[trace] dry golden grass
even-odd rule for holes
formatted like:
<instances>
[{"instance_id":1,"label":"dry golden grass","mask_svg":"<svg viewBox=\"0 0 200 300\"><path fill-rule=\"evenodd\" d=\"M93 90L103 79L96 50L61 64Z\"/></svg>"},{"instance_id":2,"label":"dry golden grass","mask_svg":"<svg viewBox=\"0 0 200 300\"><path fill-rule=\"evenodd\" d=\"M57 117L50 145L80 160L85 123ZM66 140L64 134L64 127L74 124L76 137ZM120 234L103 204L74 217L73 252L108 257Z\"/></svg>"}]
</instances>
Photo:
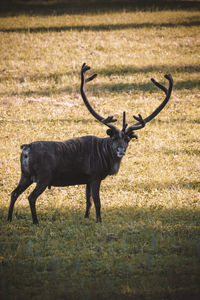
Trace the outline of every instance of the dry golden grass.
<instances>
[{"instance_id":1,"label":"dry golden grass","mask_svg":"<svg viewBox=\"0 0 200 300\"><path fill-rule=\"evenodd\" d=\"M32 16L0 17L0 126L1 130L0 157L0 215L1 219L0 252L0 295L2 299L106 299L114 297L120 299L199 299L200 231L200 190L199 177L200 167L199 150L200 114L199 77L200 45L198 21L200 16L199 11L123 12L50 16ZM164 74L170 72L174 79L174 89L170 102L159 116L138 133L139 139L131 143L117 176L108 178L102 183L101 192L103 225L95 224L94 207L89 220L84 220L85 198L84 187L54 188L43 193L37 201L37 208L40 225L36 227L32 226L27 197L32 187L20 197L16 204L12 224L6 224L6 218L10 196L20 177L20 144L38 140L60 140L90 134L104 137L106 128L93 120L82 102L79 91L80 79L80 68L83 62L88 63L99 76L87 86L87 94L93 106L104 116L114 114L119 120L117 124L121 127L122 111L126 111L129 124L133 121L132 115L141 113L144 118L162 101L164 95L151 84L151 77L165 84Z\"/></svg>"}]
</instances>

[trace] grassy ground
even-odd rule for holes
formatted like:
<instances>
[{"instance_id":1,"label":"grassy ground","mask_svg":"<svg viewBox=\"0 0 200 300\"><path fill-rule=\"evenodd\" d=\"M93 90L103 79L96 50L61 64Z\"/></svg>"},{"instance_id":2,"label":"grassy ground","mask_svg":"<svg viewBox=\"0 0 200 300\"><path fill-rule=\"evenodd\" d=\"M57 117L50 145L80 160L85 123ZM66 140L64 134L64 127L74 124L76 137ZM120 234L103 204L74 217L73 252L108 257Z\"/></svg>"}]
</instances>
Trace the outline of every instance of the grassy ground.
<instances>
[{"instance_id":1,"label":"grassy ground","mask_svg":"<svg viewBox=\"0 0 200 300\"><path fill-rule=\"evenodd\" d=\"M0 169L0 299L7 299L174 299L198 299L200 295L200 202L199 183L200 161L199 153L200 111L199 77L200 45L199 32L200 12L196 10L128 11L116 11L112 11L51 15L30 14L2 15L0 21ZM119 120L117 124L121 128L122 112L126 111L129 125L133 120L131 115L141 113L144 118L163 100L163 94L152 85L149 78L153 77L164 84L163 74L171 72L175 85L170 102L159 116L138 133L139 139L131 143L118 175L104 180L101 190L103 224L95 224L94 207L89 220L84 220L85 200L85 186L51 189L42 194L36 203L40 225L33 227L27 197L33 187L23 194L16 203L12 224L7 224L6 220L11 191L15 188L20 177L20 145L36 140L60 140L88 134L104 137L106 128L94 120L82 103L79 90L80 82L80 68L83 62L88 63L99 76L87 86L87 94L93 105L104 116L114 114Z\"/></svg>"}]
</instances>

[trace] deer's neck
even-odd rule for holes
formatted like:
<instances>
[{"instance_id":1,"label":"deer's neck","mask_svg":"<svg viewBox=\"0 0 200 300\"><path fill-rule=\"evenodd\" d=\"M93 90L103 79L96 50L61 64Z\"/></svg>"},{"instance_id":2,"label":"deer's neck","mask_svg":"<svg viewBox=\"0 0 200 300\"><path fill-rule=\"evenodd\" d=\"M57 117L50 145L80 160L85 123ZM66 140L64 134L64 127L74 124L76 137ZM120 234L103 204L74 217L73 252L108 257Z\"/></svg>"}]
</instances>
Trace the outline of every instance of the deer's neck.
<instances>
[{"instance_id":1,"label":"deer's neck","mask_svg":"<svg viewBox=\"0 0 200 300\"><path fill-rule=\"evenodd\" d=\"M113 151L112 142L111 144L109 137L108 140L108 146L107 150L109 154L109 163L108 161L109 169L109 175L114 175L118 173L120 167L121 159L122 158L117 158L114 152Z\"/></svg>"},{"instance_id":2,"label":"deer's neck","mask_svg":"<svg viewBox=\"0 0 200 300\"><path fill-rule=\"evenodd\" d=\"M109 175L114 175L118 173L120 167L121 159L120 160L116 160L112 162L111 162Z\"/></svg>"}]
</instances>

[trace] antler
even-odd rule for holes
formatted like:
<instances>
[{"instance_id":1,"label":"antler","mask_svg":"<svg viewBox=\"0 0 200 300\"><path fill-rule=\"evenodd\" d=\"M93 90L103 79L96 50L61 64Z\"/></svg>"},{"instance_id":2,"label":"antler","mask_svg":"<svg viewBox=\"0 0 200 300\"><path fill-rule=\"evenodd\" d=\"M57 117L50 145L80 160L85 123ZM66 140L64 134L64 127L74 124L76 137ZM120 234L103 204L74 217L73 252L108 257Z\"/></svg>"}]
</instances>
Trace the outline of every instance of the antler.
<instances>
[{"instance_id":1,"label":"antler","mask_svg":"<svg viewBox=\"0 0 200 300\"><path fill-rule=\"evenodd\" d=\"M85 83L90 81L94 79L97 75L98 74L93 74L93 75L86 79L85 77L85 73L91 68L84 63L82 66L81 71L81 87L80 89L82 98L87 108L92 115L99 121L107 126L112 129L116 129L116 127L110 123L116 122L118 120L114 119L113 120L113 116L109 116L106 118L104 118L97 113L91 106L85 94L84 87L85 89Z\"/></svg>"},{"instance_id":2,"label":"antler","mask_svg":"<svg viewBox=\"0 0 200 300\"><path fill-rule=\"evenodd\" d=\"M132 131L138 130L144 127L146 123L147 123L157 116L160 112L165 106L169 100L170 98L173 86L173 79L171 75L172 74L168 74L164 76L169 81L169 85L168 89L159 83L154 79L152 78L151 80L156 86L162 90L163 90L166 95L165 100L164 98L163 102L153 111L154 112L144 119L143 119L140 114L138 117L134 116L133 116L138 122L127 128L125 132L127 133L125 134L131 134Z\"/></svg>"},{"instance_id":3,"label":"antler","mask_svg":"<svg viewBox=\"0 0 200 300\"><path fill-rule=\"evenodd\" d=\"M123 132L131 137L133 137L137 138L133 131L139 130L140 129L144 127L146 123L150 122L152 119L156 117L165 106L169 100L170 98L173 86L173 80L172 75L168 74L164 76L169 82L169 85L168 89L156 81L156 80L152 78L152 82L166 94L166 96L162 103L153 111L154 112L144 119L142 117L140 114L137 116L133 116L133 118L138 122L127 128L126 117L126 115L124 111L123 114L123 125L122 130ZM87 108L92 115L99 121L107 126L111 129L117 130L117 128L113 125L111 123L118 121L112 117L114 116L109 116L105 118L99 115L91 106L85 94L84 87L85 89L85 83L90 81L94 79L97 75L98 74L93 74L93 75L86 79L85 77L85 73L91 68L84 63L82 66L81 71L81 95L84 102Z\"/></svg>"}]
</instances>

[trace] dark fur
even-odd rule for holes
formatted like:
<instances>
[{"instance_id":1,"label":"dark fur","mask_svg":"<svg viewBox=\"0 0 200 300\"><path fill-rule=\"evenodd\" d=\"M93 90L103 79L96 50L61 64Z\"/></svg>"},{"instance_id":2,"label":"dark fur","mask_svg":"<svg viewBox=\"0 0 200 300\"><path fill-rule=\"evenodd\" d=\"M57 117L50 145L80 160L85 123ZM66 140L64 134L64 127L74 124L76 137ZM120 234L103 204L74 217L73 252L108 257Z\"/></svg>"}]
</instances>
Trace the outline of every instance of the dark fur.
<instances>
[{"instance_id":1,"label":"dark fur","mask_svg":"<svg viewBox=\"0 0 200 300\"><path fill-rule=\"evenodd\" d=\"M36 182L36 187L28 198L30 205L33 221L36 225L38 223L35 205L36 199L47 187L56 186L65 186L86 184L86 208L85 217L89 217L90 208L93 200L95 205L97 222L101 222L100 205L99 190L101 182L106 176L116 174L119 169L122 156L124 155L130 138L119 131L114 133L111 137L105 138L100 138L93 136L86 136L67 140L63 142L39 141L28 144L22 145L21 164L21 177L18 187L11 193L11 200L8 217L8 220L11 221L14 204L20 194L24 191L34 182ZM118 157L117 151L121 151L121 157Z\"/></svg>"}]
</instances>

